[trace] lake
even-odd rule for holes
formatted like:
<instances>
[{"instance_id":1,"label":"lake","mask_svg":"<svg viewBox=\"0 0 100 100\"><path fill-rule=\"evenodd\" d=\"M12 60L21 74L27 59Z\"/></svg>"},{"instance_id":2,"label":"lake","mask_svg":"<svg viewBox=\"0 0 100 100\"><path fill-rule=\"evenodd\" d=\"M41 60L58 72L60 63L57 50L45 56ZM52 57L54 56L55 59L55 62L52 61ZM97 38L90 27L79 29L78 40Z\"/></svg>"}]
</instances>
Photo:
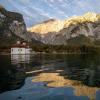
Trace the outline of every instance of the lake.
<instances>
[{"instance_id":1,"label":"lake","mask_svg":"<svg viewBox=\"0 0 100 100\"><path fill-rule=\"evenodd\" d=\"M0 55L0 100L100 100L100 55L92 55L82 54L84 55L76 54L78 55L72 54L67 55L61 54L37 54L35 55Z\"/></svg>"}]
</instances>

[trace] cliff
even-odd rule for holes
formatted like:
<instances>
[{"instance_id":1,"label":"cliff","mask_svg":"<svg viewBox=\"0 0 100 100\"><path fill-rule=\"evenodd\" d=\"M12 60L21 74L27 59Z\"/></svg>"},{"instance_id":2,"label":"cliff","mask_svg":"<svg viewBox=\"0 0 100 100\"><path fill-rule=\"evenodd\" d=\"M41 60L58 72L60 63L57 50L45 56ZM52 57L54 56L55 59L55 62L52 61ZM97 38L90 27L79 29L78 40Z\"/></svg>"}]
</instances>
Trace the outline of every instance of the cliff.
<instances>
[{"instance_id":1,"label":"cliff","mask_svg":"<svg viewBox=\"0 0 100 100\"><path fill-rule=\"evenodd\" d=\"M14 44L16 40L23 40L29 42L33 42L33 43L35 42L36 44L37 41L31 38L31 34L27 32L25 22L24 24L24 20L23 17L20 13L7 11L4 7L0 6L0 40L1 46L0 44L1 49L3 47L9 47L13 42Z\"/></svg>"}]
</instances>

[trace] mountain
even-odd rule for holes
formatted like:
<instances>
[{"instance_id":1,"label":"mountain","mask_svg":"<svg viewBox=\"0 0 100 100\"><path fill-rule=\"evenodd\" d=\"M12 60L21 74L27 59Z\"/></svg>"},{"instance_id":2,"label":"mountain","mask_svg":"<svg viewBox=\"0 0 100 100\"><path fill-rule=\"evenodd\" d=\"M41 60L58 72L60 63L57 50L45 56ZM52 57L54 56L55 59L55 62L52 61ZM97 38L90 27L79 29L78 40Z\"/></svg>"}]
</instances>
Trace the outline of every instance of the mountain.
<instances>
[{"instance_id":1,"label":"mountain","mask_svg":"<svg viewBox=\"0 0 100 100\"><path fill-rule=\"evenodd\" d=\"M0 41L1 45L0 43L0 48L7 46L7 47L11 45L11 44L16 42L16 40L20 40L18 39L23 40L29 42L37 43L39 41L37 41L31 37L31 34L27 32L25 23L24 22L23 16L20 14L16 12L12 12L8 11L2 6L0 4Z\"/></svg>"},{"instance_id":2,"label":"mountain","mask_svg":"<svg viewBox=\"0 0 100 100\"><path fill-rule=\"evenodd\" d=\"M36 33L45 34L51 32L59 32L64 26L64 25L63 21L54 19L50 19L50 20L45 21L42 23L40 23L40 24L30 28L28 28L28 31Z\"/></svg>"},{"instance_id":3,"label":"mountain","mask_svg":"<svg viewBox=\"0 0 100 100\"><path fill-rule=\"evenodd\" d=\"M91 12L89 12L81 16L74 16L71 18L63 20L58 20L52 19L39 24L39 25L34 26L30 28L28 28L28 31L34 34L34 33L41 37L41 41L46 44L60 45L64 44L65 45L69 43L70 39L75 38L73 39L78 39L75 37L82 37L79 35L84 35L85 37L83 38L92 38L90 39L93 43L94 40L99 40L100 38L100 14L98 14ZM84 42L86 41L81 41Z\"/></svg>"}]
</instances>

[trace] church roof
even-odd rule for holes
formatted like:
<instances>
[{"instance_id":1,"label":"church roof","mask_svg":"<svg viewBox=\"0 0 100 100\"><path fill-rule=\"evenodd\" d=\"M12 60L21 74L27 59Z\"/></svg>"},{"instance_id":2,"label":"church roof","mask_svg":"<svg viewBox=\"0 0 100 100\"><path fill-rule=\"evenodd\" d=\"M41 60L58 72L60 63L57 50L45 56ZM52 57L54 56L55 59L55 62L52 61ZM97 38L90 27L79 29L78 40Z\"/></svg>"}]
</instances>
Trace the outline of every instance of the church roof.
<instances>
[{"instance_id":1,"label":"church roof","mask_svg":"<svg viewBox=\"0 0 100 100\"><path fill-rule=\"evenodd\" d=\"M29 46L25 43L18 43L20 44L17 43L15 44L14 44L10 47L13 48L29 48Z\"/></svg>"}]
</instances>

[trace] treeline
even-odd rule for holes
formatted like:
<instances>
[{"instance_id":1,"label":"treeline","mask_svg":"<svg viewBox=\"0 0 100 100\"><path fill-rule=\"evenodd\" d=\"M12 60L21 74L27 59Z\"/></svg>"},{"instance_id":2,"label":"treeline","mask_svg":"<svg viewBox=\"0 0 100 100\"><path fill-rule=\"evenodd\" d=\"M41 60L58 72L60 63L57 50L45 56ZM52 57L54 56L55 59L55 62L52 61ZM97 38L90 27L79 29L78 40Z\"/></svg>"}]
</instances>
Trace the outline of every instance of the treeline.
<instances>
[{"instance_id":1,"label":"treeline","mask_svg":"<svg viewBox=\"0 0 100 100\"><path fill-rule=\"evenodd\" d=\"M39 52L52 53L99 53L100 51L100 47L99 46L95 46L83 45L80 46L76 45L71 46L73 45L33 45L31 46L34 51Z\"/></svg>"},{"instance_id":2,"label":"treeline","mask_svg":"<svg viewBox=\"0 0 100 100\"><path fill-rule=\"evenodd\" d=\"M33 50L34 51L39 52L43 53L41 52L50 53L100 53L100 46L92 45L51 45L37 44L30 44L30 46ZM0 47L0 52L10 52L10 50L11 46L7 44L5 45L1 44Z\"/></svg>"}]
</instances>

